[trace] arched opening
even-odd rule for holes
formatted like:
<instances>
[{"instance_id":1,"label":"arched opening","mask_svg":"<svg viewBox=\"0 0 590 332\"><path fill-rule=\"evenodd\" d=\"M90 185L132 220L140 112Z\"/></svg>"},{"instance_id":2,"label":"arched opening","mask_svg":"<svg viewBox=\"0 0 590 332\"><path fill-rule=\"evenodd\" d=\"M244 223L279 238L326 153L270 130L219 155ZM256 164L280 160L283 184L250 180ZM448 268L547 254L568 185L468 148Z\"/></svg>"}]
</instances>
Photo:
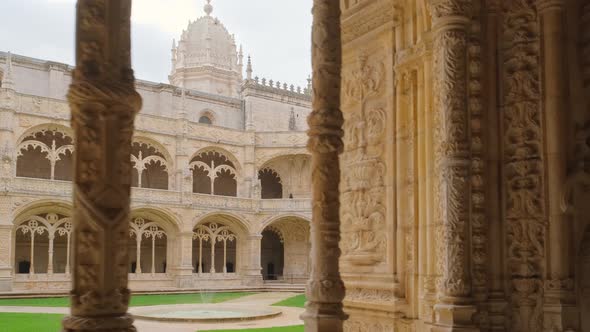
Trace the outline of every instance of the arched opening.
<instances>
[{"instance_id":1,"label":"arched opening","mask_svg":"<svg viewBox=\"0 0 590 332\"><path fill-rule=\"evenodd\" d=\"M32 274L41 273L69 273L71 236L72 226L70 218L61 214L53 213L44 213L31 216L16 226L15 233L15 272Z\"/></svg>"},{"instance_id":2,"label":"arched opening","mask_svg":"<svg viewBox=\"0 0 590 332\"><path fill-rule=\"evenodd\" d=\"M284 247L282 237L275 228L270 228L262 232L261 249L261 260L263 280L276 280L283 276L284 258Z\"/></svg>"},{"instance_id":3,"label":"arched opening","mask_svg":"<svg viewBox=\"0 0 590 332\"><path fill-rule=\"evenodd\" d=\"M307 279L309 272L309 255L310 251L309 236L309 221L295 216L285 216L274 221L265 228L262 233L261 252L261 261L263 277L264 280L279 280L289 283L304 283Z\"/></svg>"},{"instance_id":4,"label":"arched opening","mask_svg":"<svg viewBox=\"0 0 590 332\"><path fill-rule=\"evenodd\" d=\"M311 156L303 154L294 154L292 155L285 155L273 158L265 162L260 169L259 174L262 198L311 198ZM277 195L280 191L281 195Z\"/></svg>"},{"instance_id":5,"label":"arched opening","mask_svg":"<svg viewBox=\"0 0 590 332\"><path fill-rule=\"evenodd\" d=\"M63 132L56 129L42 129L32 133L23 138L17 149L16 175L20 177L25 177L62 180L70 181L72 179L73 163L73 139Z\"/></svg>"},{"instance_id":6,"label":"arched opening","mask_svg":"<svg viewBox=\"0 0 590 332\"><path fill-rule=\"evenodd\" d=\"M153 145L143 142L134 142L132 145L132 152L131 159L134 165L134 171L132 174L132 186L136 187L156 189L168 189L168 163L164 154Z\"/></svg>"},{"instance_id":7,"label":"arched opening","mask_svg":"<svg viewBox=\"0 0 590 332\"><path fill-rule=\"evenodd\" d=\"M130 234L131 240L128 247L129 253L129 272L138 274L143 273L149 273L153 274L166 272L167 250L167 241L168 235L164 229L156 222L142 217L134 217L130 224Z\"/></svg>"},{"instance_id":8,"label":"arched opening","mask_svg":"<svg viewBox=\"0 0 590 332\"><path fill-rule=\"evenodd\" d=\"M217 273L235 273L238 259L237 244L239 239L237 235L229 226L215 222L206 222L196 226L193 231L193 250L194 272L200 274L208 273L212 274Z\"/></svg>"},{"instance_id":9,"label":"arched opening","mask_svg":"<svg viewBox=\"0 0 590 332\"><path fill-rule=\"evenodd\" d=\"M261 189L261 199L278 199L283 198L283 188L280 177L278 173L272 169L268 168L265 168L259 171L258 177L260 181Z\"/></svg>"},{"instance_id":10,"label":"arched opening","mask_svg":"<svg viewBox=\"0 0 590 332\"><path fill-rule=\"evenodd\" d=\"M227 157L221 153L216 151L206 151L199 154L192 159L189 167L192 171L193 179L193 192L197 193L218 195L225 196L237 196L237 172L234 163Z\"/></svg>"},{"instance_id":11,"label":"arched opening","mask_svg":"<svg viewBox=\"0 0 590 332\"><path fill-rule=\"evenodd\" d=\"M204 115L199 118L198 122L202 124L206 124L211 125L212 123L212 121L210 117L206 115Z\"/></svg>"}]
</instances>

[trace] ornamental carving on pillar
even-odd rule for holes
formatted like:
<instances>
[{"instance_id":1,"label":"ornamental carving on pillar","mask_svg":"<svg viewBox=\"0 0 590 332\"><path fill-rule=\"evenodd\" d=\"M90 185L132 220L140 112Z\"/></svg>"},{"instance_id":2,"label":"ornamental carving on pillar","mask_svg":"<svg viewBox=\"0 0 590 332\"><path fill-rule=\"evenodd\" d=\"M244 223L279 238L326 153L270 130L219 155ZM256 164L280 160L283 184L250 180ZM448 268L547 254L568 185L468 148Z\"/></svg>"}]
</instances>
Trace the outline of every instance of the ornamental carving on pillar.
<instances>
[{"instance_id":1,"label":"ornamental carving on pillar","mask_svg":"<svg viewBox=\"0 0 590 332\"><path fill-rule=\"evenodd\" d=\"M131 0L79 0L77 6L76 56L77 64L68 95L71 111L76 144L74 186L74 205L73 288L71 292L71 315L63 319L64 331L136 331L132 324L133 319L126 313L131 293L128 288L128 259L130 190L132 165L130 159L134 117L141 107L141 98L135 90L130 54L130 24Z\"/></svg>"},{"instance_id":2,"label":"ornamental carving on pillar","mask_svg":"<svg viewBox=\"0 0 590 332\"><path fill-rule=\"evenodd\" d=\"M353 264L372 265L385 261L386 234L384 230L386 226L385 215L386 210L384 202L386 198L385 185L385 176L386 168L384 159L386 120L385 105L379 100L384 92L385 66L381 56L368 56L366 51L361 51L358 56L358 61L354 69L343 73L342 82L345 148L341 160L344 171L342 175L341 195L342 205L340 214L342 219L342 237L341 248L343 252L342 260Z\"/></svg>"},{"instance_id":3,"label":"ornamental carving on pillar","mask_svg":"<svg viewBox=\"0 0 590 332\"><path fill-rule=\"evenodd\" d=\"M470 171L469 114L465 101L467 96L467 33L464 21L461 25L441 28L435 37L434 50L434 74L435 106L438 110L440 129L439 157L440 169L440 198L442 217L442 245L441 262L443 270L443 293L449 297L467 297L471 291L471 282L469 262L470 249L467 237L470 219L471 185ZM435 2L433 16L438 15L437 19L441 20L441 15L460 15L461 20L466 20L469 14L466 7L458 11L460 1Z\"/></svg>"},{"instance_id":4,"label":"ornamental carving on pillar","mask_svg":"<svg viewBox=\"0 0 590 332\"><path fill-rule=\"evenodd\" d=\"M513 314L512 329L516 331L542 331L542 302L546 228L544 182L542 118L540 100L539 56L540 50L538 19L533 0L514 0L506 3L503 9L503 43L502 57L503 109L504 171L506 232L508 273L511 279Z\"/></svg>"},{"instance_id":5,"label":"ornamental carving on pillar","mask_svg":"<svg viewBox=\"0 0 590 332\"><path fill-rule=\"evenodd\" d=\"M343 133L342 127L344 120L340 107L342 58L340 16L340 2L331 0L314 0L313 9L312 46L313 92L312 111L308 118L309 130L308 148L312 155L312 201L311 246L311 273L306 289L307 300L306 311L302 316L306 329L317 331L342 331L342 322L348 317L343 311L342 301L345 294L344 284L341 278L339 269L340 249L340 195L339 191L340 173L339 155L343 149L342 137Z\"/></svg>"}]
</instances>

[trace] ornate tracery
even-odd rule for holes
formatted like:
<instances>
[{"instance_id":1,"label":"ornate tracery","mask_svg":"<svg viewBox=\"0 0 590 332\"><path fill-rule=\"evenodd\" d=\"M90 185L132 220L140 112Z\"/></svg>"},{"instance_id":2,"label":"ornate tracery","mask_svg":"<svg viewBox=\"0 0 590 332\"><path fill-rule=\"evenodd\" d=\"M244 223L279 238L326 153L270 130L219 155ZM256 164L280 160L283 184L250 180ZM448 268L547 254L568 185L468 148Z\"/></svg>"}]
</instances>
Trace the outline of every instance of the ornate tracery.
<instances>
[{"instance_id":1,"label":"ornate tracery","mask_svg":"<svg viewBox=\"0 0 590 332\"><path fill-rule=\"evenodd\" d=\"M25 137L17 147L17 176L63 180L71 180L72 164L72 155L74 150L73 139L65 132L57 128L43 128Z\"/></svg>"},{"instance_id":2,"label":"ornate tracery","mask_svg":"<svg viewBox=\"0 0 590 332\"><path fill-rule=\"evenodd\" d=\"M156 240L165 238L169 235L155 222L147 220L141 217L135 217L130 224L130 237L136 239L136 248L135 273L138 274L142 273L141 262L141 257L142 241L144 238L151 241L151 263L150 274L156 274ZM164 252L166 252L165 248Z\"/></svg>"},{"instance_id":3,"label":"ornate tracery","mask_svg":"<svg viewBox=\"0 0 590 332\"><path fill-rule=\"evenodd\" d=\"M192 171L193 181L193 192L198 193L227 196L237 196L237 171L234 164L228 157L221 153L216 151L205 151L200 153L191 160L188 168Z\"/></svg>"},{"instance_id":4,"label":"ornate tracery","mask_svg":"<svg viewBox=\"0 0 590 332\"><path fill-rule=\"evenodd\" d=\"M222 243L223 247L223 263L222 271L224 274L229 272L227 268L228 263L235 264L235 257L231 257L233 262L228 262L228 244L237 242L237 235L228 227L230 226L221 225L215 222L208 223L196 226L193 232L193 239L198 241L198 252L197 273L202 274L204 269L203 266L203 252L204 254L203 242L209 242L210 246L210 266L209 273L216 273L215 265L216 249L216 243Z\"/></svg>"}]
</instances>

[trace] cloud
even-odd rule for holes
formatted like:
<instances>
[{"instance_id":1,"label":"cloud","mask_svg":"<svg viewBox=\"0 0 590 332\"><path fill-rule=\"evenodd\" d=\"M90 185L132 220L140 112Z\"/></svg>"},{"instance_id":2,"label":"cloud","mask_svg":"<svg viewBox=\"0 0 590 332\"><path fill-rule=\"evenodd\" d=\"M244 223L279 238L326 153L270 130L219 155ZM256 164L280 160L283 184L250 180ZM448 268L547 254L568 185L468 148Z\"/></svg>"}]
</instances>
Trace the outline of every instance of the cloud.
<instances>
[{"instance_id":1,"label":"cloud","mask_svg":"<svg viewBox=\"0 0 590 332\"><path fill-rule=\"evenodd\" d=\"M235 37L238 44L243 44L244 52L253 56L254 75L297 85L304 85L310 72L310 33L312 0L211 0L214 10L212 15L218 17ZM74 60L74 44L75 0L2 0L3 13L9 13L0 22L0 49L28 56L73 64ZM133 4L132 21L132 32L133 62L137 78L160 82L168 82L167 77L170 70L170 48L173 38L178 39L183 29L187 27L189 20L194 20L203 15L204 0L135 0Z\"/></svg>"}]
</instances>

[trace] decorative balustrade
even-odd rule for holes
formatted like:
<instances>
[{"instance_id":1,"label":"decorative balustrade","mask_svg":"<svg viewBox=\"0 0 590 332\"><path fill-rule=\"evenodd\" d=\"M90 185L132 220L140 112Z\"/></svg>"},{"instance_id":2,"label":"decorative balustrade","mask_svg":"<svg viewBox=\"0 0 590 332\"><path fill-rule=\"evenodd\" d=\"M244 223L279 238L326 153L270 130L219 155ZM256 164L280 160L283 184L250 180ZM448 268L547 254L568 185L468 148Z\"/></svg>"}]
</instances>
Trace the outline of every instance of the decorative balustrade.
<instances>
[{"instance_id":1,"label":"decorative balustrade","mask_svg":"<svg viewBox=\"0 0 590 332\"><path fill-rule=\"evenodd\" d=\"M132 203L150 204L187 205L187 203L196 208L223 209L258 212L311 212L311 199L258 199L190 193L183 198L183 194L178 191L143 188L132 188ZM15 177L12 181L10 188L11 192L25 194L32 194L52 197L69 200L72 194L72 183L68 181Z\"/></svg>"},{"instance_id":2,"label":"decorative balustrade","mask_svg":"<svg viewBox=\"0 0 590 332\"><path fill-rule=\"evenodd\" d=\"M259 78L257 75L255 78L249 79L245 82L245 87L253 87L271 92L282 94L286 94L300 98L311 99L311 83L308 79L308 85L305 87L296 86L292 84L282 83L279 81L275 81L271 79L267 80L266 78Z\"/></svg>"}]
</instances>

